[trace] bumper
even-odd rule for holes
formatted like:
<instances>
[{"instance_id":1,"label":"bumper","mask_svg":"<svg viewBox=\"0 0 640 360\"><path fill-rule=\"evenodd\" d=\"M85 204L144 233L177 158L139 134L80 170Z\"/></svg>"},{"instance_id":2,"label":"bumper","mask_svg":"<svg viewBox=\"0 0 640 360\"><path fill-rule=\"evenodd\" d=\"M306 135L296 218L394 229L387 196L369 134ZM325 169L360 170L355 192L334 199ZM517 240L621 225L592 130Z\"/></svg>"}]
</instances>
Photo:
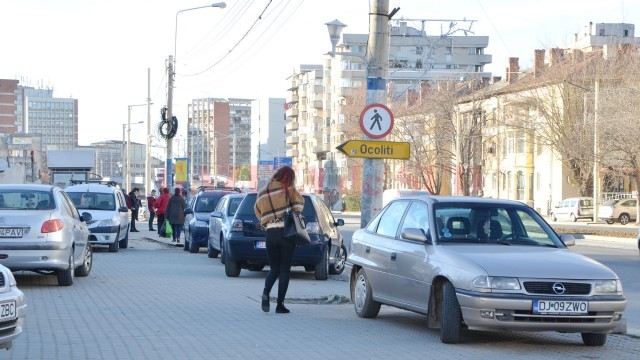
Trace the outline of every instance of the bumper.
<instances>
[{"instance_id":1,"label":"bumper","mask_svg":"<svg viewBox=\"0 0 640 360\"><path fill-rule=\"evenodd\" d=\"M20 270L64 270L68 268L69 264L70 248L65 249L55 250L32 249L26 250L0 250L0 254L7 256L0 261L1 264L13 271Z\"/></svg>"},{"instance_id":2,"label":"bumper","mask_svg":"<svg viewBox=\"0 0 640 360\"><path fill-rule=\"evenodd\" d=\"M17 316L15 320L6 321L0 324L0 349L10 349L12 345L12 341L16 339L21 334L23 330L24 317L26 316L26 312L27 306L24 295L20 290L13 288L10 292L4 293L0 303L8 300L12 300L16 301L16 314Z\"/></svg>"},{"instance_id":3,"label":"bumper","mask_svg":"<svg viewBox=\"0 0 640 360\"><path fill-rule=\"evenodd\" d=\"M257 248L258 242L265 242L265 238L234 238L232 233L226 241L226 250L230 258L235 261L260 264L269 264L266 248ZM326 250L327 244L319 241L311 235L312 244L304 246L297 246L295 250L293 259L292 266L297 266L314 265L320 261L323 255Z\"/></svg>"},{"instance_id":4,"label":"bumper","mask_svg":"<svg viewBox=\"0 0 640 360\"><path fill-rule=\"evenodd\" d=\"M502 330L535 331L586 332L604 333L617 332L626 332L626 322L621 318L627 303L623 296L601 297L589 297L571 298L571 300L584 300L589 302L589 314L581 315L544 315L534 314L532 310L534 297L529 295L523 296L511 296L484 294L457 291L457 297L461 308L463 319L468 328L478 330ZM551 296L536 296L535 299L555 299ZM561 300L568 300L566 297Z\"/></svg>"},{"instance_id":5,"label":"bumper","mask_svg":"<svg viewBox=\"0 0 640 360\"><path fill-rule=\"evenodd\" d=\"M194 243L195 244L202 246L206 246L208 244L209 234L209 228L207 227L191 227L190 230L190 241Z\"/></svg>"}]
</instances>

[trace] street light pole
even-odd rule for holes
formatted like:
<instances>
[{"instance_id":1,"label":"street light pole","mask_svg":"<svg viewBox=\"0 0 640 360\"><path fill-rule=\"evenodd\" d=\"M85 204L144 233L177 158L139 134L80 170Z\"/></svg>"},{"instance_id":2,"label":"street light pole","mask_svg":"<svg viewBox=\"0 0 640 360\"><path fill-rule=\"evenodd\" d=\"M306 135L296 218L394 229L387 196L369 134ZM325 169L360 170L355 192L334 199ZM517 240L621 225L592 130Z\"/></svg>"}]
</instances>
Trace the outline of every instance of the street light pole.
<instances>
[{"instance_id":1,"label":"street light pole","mask_svg":"<svg viewBox=\"0 0 640 360\"><path fill-rule=\"evenodd\" d=\"M206 8L220 8L222 9L226 7L225 1L208 5L180 10L176 14L175 18L174 41L174 51L173 56L169 56L169 59L167 63L168 78L167 87L168 85L167 98L167 120L171 125L173 117L173 87L176 71L176 59L177 41L178 19L178 15L183 12ZM173 187L172 164L172 158L173 146L171 137L167 137L166 159L165 182L166 186L170 188Z\"/></svg>"},{"instance_id":2,"label":"street light pole","mask_svg":"<svg viewBox=\"0 0 640 360\"><path fill-rule=\"evenodd\" d=\"M130 142L131 120L131 111L132 107L137 106L147 106L147 104L139 104L135 105L128 105L128 111L127 132L126 155L126 176L125 181L126 189L130 192L131 182L130 158ZM142 121L135 123L138 124L143 123Z\"/></svg>"}]
</instances>

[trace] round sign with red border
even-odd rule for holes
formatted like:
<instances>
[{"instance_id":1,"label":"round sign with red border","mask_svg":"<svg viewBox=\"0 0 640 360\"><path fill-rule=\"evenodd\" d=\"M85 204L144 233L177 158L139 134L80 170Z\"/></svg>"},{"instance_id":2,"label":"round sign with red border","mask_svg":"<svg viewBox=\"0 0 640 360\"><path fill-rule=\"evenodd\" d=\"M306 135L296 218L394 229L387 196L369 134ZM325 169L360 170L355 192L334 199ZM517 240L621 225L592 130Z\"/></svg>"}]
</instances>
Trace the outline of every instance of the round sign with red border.
<instances>
[{"instance_id":1,"label":"round sign with red border","mask_svg":"<svg viewBox=\"0 0 640 360\"><path fill-rule=\"evenodd\" d=\"M387 106L377 103L366 106L361 113L359 121L360 127L365 135L373 139L379 139L388 135L392 130L394 123L394 117L392 112Z\"/></svg>"}]
</instances>

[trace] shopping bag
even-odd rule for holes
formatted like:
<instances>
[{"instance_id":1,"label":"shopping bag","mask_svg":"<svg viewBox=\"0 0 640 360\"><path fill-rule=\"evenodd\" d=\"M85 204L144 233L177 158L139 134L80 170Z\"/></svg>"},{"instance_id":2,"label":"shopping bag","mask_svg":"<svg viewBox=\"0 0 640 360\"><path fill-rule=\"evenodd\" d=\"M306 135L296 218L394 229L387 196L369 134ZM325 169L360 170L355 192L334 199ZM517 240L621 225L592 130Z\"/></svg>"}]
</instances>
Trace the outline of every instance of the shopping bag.
<instances>
[{"instance_id":1,"label":"shopping bag","mask_svg":"<svg viewBox=\"0 0 640 360\"><path fill-rule=\"evenodd\" d=\"M168 220L165 220L165 224L164 225L165 229L166 237L172 237L173 233L172 227L171 226Z\"/></svg>"}]
</instances>

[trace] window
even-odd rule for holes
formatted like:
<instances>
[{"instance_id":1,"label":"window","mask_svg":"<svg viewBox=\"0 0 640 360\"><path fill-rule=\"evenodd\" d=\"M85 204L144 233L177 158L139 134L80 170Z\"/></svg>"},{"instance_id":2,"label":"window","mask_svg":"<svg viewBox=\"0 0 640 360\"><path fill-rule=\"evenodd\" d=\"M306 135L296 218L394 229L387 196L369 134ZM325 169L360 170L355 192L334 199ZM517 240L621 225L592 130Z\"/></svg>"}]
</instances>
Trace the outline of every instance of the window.
<instances>
[{"instance_id":1,"label":"window","mask_svg":"<svg viewBox=\"0 0 640 360\"><path fill-rule=\"evenodd\" d=\"M409 201L394 201L388 206L384 212L385 215L380 221L376 232L381 235L392 237L396 236L400 222L405 211L409 204Z\"/></svg>"},{"instance_id":2,"label":"window","mask_svg":"<svg viewBox=\"0 0 640 360\"><path fill-rule=\"evenodd\" d=\"M447 55L451 55L452 53L452 47L446 47L446 53Z\"/></svg>"},{"instance_id":3,"label":"window","mask_svg":"<svg viewBox=\"0 0 640 360\"><path fill-rule=\"evenodd\" d=\"M524 175L522 171L518 171L517 174L517 195L516 199L519 200L524 200L525 179Z\"/></svg>"},{"instance_id":4,"label":"window","mask_svg":"<svg viewBox=\"0 0 640 360\"><path fill-rule=\"evenodd\" d=\"M605 36L605 29L599 29L599 36Z\"/></svg>"},{"instance_id":5,"label":"window","mask_svg":"<svg viewBox=\"0 0 640 360\"><path fill-rule=\"evenodd\" d=\"M428 212L427 206L424 202L420 201L414 201L411 205L408 211L403 223L401 232L408 228L415 228L422 229L425 235L429 232L428 219Z\"/></svg>"},{"instance_id":6,"label":"window","mask_svg":"<svg viewBox=\"0 0 640 360\"><path fill-rule=\"evenodd\" d=\"M521 130L517 132L516 153L520 154L525 153L526 145L526 136L525 132Z\"/></svg>"},{"instance_id":7,"label":"window","mask_svg":"<svg viewBox=\"0 0 640 360\"><path fill-rule=\"evenodd\" d=\"M416 53L417 55L421 55L423 52L423 47L421 46L416 46Z\"/></svg>"}]
</instances>

